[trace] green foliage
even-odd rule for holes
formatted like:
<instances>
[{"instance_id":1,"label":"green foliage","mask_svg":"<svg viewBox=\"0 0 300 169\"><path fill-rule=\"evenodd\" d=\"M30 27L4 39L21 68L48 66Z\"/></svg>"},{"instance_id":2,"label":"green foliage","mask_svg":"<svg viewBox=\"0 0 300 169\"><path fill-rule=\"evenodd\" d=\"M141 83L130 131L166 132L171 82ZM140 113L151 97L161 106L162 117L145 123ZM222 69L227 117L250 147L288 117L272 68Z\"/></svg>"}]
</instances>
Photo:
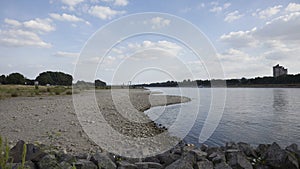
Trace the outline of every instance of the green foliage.
<instances>
[{"instance_id":1,"label":"green foliage","mask_svg":"<svg viewBox=\"0 0 300 169\"><path fill-rule=\"evenodd\" d=\"M98 87L105 87L106 85L106 83L100 80L95 80L95 86Z\"/></svg>"},{"instance_id":2,"label":"green foliage","mask_svg":"<svg viewBox=\"0 0 300 169\"><path fill-rule=\"evenodd\" d=\"M6 164L9 162L9 156L10 148L9 148L7 140L6 139L4 143L3 140L1 136L0 137L0 168L3 169L10 169L11 167Z\"/></svg>"},{"instance_id":3,"label":"green foliage","mask_svg":"<svg viewBox=\"0 0 300 169\"><path fill-rule=\"evenodd\" d=\"M46 72L40 73L38 77L37 76L36 81L38 81L40 85L44 85L48 84L53 85L61 85L68 86L72 85L72 83L73 77L71 75L63 73L64 72L54 72L48 71Z\"/></svg>"},{"instance_id":4,"label":"green foliage","mask_svg":"<svg viewBox=\"0 0 300 169\"><path fill-rule=\"evenodd\" d=\"M27 146L25 143L23 146L22 159L21 166L18 167L18 169L25 169L26 156L27 150Z\"/></svg>"},{"instance_id":5,"label":"green foliage","mask_svg":"<svg viewBox=\"0 0 300 169\"><path fill-rule=\"evenodd\" d=\"M74 163L72 166L72 169L76 169L76 167Z\"/></svg>"},{"instance_id":6,"label":"green foliage","mask_svg":"<svg viewBox=\"0 0 300 169\"><path fill-rule=\"evenodd\" d=\"M5 80L6 82L6 84L25 84L25 78L22 74L18 73L12 73L8 75Z\"/></svg>"}]
</instances>

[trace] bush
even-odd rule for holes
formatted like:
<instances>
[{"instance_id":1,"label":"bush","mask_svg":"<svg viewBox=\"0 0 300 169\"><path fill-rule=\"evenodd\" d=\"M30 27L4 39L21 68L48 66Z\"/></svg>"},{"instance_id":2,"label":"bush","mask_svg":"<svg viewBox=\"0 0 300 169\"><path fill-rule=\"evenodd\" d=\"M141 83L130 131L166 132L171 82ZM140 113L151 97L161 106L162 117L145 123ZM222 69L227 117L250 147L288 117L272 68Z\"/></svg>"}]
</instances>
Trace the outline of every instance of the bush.
<instances>
[{"instance_id":1,"label":"bush","mask_svg":"<svg viewBox=\"0 0 300 169\"><path fill-rule=\"evenodd\" d=\"M15 91L14 93L11 93L11 97L18 97L18 95Z\"/></svg>"},{"instance_id":2,"label":"bush","mask_svg":"<svg viewBox=\"0 0 300 169\"><path fill-rule=\"evenodd\" d=\"M72 91L67 91L66 94L68 95L72 95Z\"/></svg>"}]
</instances>

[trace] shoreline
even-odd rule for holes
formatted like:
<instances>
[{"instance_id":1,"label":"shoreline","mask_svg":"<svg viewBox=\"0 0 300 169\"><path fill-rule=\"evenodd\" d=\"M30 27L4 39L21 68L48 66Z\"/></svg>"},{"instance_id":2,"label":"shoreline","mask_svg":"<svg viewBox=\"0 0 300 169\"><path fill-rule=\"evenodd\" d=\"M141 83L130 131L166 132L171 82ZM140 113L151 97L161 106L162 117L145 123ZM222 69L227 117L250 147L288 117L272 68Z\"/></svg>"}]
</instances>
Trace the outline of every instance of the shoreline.
<instances>
[{"instance_id":1,"label":"shoreline","mask_svg":"<svg viewBox=\"0 0 300 169\"><path fill-rule=\"evenodd\" d=\"M1 136L9 139L11 145L22 139L27 142L49 145L65 151L69 153L75 153L100 150L102 149L90 139L83 130L77 118L73 105L72 96L55 96L51 97L47 96L42 96L40 97L17 97L0 100L0 111L1 117L0 122ZM133 137L147 137L161 133L165 131L165 129L158 127L143 111L155 106L160 106L173 104L177 104L190 101L190 98L175 96L153 95L152 96L150 90L136 89L129 89L133 92L130 93L130 103L131 101L134 107L127 107L123 105L127 112L120 111L114 106L114 102L111 97L110 90L96 90L97 102L102 113L111 126L120 133ZM147 123L132 123L126 119L127 118L139 121L147 121ZM85 91L75 95L82 97L84 97L88 91ZM89 125L95 123L96 120L92 121L85 121L84 123ZM123 103L122 98L116 102ZM117 89L117 91L122 93L122 89ZM125 117L125 120L121 118L119 117Z\"/></svg>"}]
</instances>

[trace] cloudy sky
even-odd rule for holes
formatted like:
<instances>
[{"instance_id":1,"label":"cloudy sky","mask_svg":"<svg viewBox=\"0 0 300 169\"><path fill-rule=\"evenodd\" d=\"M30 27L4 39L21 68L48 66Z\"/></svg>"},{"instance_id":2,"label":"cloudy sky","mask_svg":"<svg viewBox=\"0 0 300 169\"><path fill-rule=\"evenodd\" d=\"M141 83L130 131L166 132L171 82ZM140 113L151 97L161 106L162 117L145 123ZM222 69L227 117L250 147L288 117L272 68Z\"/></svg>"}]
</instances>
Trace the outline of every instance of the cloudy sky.
<instances>
[{"instance_id":1,"label":"cloudy sky","mask_svg":"<svg viewBox=\"0 0 300 169\"><path fill-rule=\"evenodd\" d=\"M19 72L30 78L35 78L40 72L48 70L61 71L72 74L77 63L80 52L85 50L84 46L96 31L115 20L131 14L147 12L158 12L171 14L184 19L197 27L214 47L219 61L223 69L223 77L228 78L234 78L264 76L272 76L272 66L278 63L288 68L291 75L300 72L299 64L300 50L300 1L277 0L227 1L208 1L192 0L188 1L176 0L76 0L32 0L28 1L12 0L1 0L0 5L0 59L0 74L8 74L12 72ZM136 83L169 80L200 79L215 78L209 76L207 70L191 50L180 42L170 37L159 35L142 35L138 37L132 37L120 42L112 48L103 61L100 56L91 56L88 62L97 63L101 60L101 64L95 76L109 82L115 81L112 77L119 77L114 83L122 83L130 79ZM145 19L143 23L153 30L166 29L172 29L176 21L171 19L157 16ZM191 76L180 68L184 67L193 72ZM184 25L178 29L187 31ZM122 31L122 25L116 31Z\"/></svg>"}]
</instances>

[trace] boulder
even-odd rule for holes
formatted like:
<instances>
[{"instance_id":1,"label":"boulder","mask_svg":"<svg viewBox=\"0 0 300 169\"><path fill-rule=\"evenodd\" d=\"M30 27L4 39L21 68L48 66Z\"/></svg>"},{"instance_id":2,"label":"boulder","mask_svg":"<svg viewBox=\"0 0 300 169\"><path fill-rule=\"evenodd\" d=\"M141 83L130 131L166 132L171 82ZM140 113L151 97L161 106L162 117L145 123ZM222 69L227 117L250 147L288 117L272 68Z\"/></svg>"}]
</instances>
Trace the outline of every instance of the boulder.
<instances>
[{"instance_id":1,"label":"boulder","mask_svg":"<svg viewBox=\"0 0 300 169\"><path fill-rule=\"evenodd\" d=\"M166 169L193 169L193 165L188 161L186 159L180 158L182 159L179 159L174 162L165 168Z\"/></svg>"},{"instance_id":2,"label":"boulder","mask_svg":"<svg viewBox=\"0 0 300 169\"><path fill-rule=\"evenodd\" d=\"M211 161L205 160L203 161L201 161L197 162L197 168L200 169L213 169L214 167L213 168L213 163Z\"/></svg>"},{"instance_id":3,"label":"boulder","mask_svg":"<svg viewBox=\"0 0 300 169\"><path fill-rule=\"evenodd\" d=\"M218 151L212 153L208 156L208 160L212 161L214 164L220 163L222 162L226 162L226 160L224 152L223 152L219 150L216 150Z\"/></svg>"},{"instance_id":4,"label":"boulder","mask_svg":"<svg viewBox=\"0 0 300 169\"><path fill-rule=\"evenodd\" d=\"M232 169L229 165L224 162L222 162L217 164L216 164L214 168L215 169Z\"/></svg>"},{"instance_id":5,"label":"boulder","mask_svg":"<svg viewBox=\"0 0 300 169\"><path fill-rule=\"evenodd\" d=\"M91 162L92 161L101 169L103 168L108 169L116 169L117 167L116 165L111 159L107 153L100 153L99 152L95 153L91 158Z\"/></svg>"},{"instance_id":6,"label":"boulder","mask_svg":"<svg viewBox=\"0 0 300 169\"><path fill-rule=\"evenodd\" d=\"M259 145L256 149L256 153L260 156L264 154L268 149L270 146L269 144L259 144Z\"/></svg>"},{"instance_id":7,"label":"boulder","mask_svg":"<svg viewBox=\"0 0 300 169\"><path fill-rule=\"evenodd\" d=\"M165 153L157 155L158 160L160 161L159 163L165 166L167 166L174 162L180 158L181 158L181 156L177 154L168 153Z\"/></svg>"},{"instance_id":8,"label":"boulder","mask_svg":"<svg viewBox=\"0 0 300 169\"><path fill-rule=\"evenodd\" d=\"M208 145L204 144L203 144L200 146L200 150L206 152L207 152L208 148L209 148Z\"/></svg>"},{"instance_id":9,"label":"boulder","mask_svg":"<svg viewBox=\"0 0 300 169\"><path fill-rule=\"evenodd\" d=\"M238 146L233 142L227 142L225 145L225 149L227 150L228 149L238 149Z\"/></svg>"},{"instance_id":10,"label":"boulder","mask_svg":"<svg viewBox=\"0 0 300 169\"><path fill-rule=\"evenodd\" d=\"M254 149L248 144L247 143L239 142L238 145L238 149L243 152L246 156L250 157L257 158L258 156Z\"/></svg>"},{"instance_id":11,"label":"boulder","mask_svg":"<svg viewBox=\"0 0 300 169\"><path fill-rule=\"evenodd\" d=\"M155 156L151 156L153 157L147 157L142 160L144 162L153 162L160 163L160 160Z\"/></svg>"},{"instance_id":12,"label":"boulder","mask_svg":"<svg viewBox=\"0 0 300 169\"><path fill-rule=\"evenodd\" d=\"M118 165L118 169L138 169L137 166L126 161L121 161L117 162Z\"/></svg>"},{"instance_id":13,"label":"boulder","mask_svg":"<svg viewBox=\"0 0 300 169\"><path fill-rule=\"evenodd\" d=\"M33 161L39 161L42 157L46 155L46 153L42 152L39 147L36 146L32 144L27 144L26 147L26 161L32 160ZM22 162L23 147L25 143L23 140L19 140L16 145L10 150L10 157L12 157L14 163L18 163Z\"/></svg>"},{"instance_id":14,"label":"boulder","mask_svg":"<svg viewBox=\"0 0 300 169\"><path fill-rule=\"evenodd\" d=\"M76 162L76 157L69 154L59 153L61 154L57 154L57 159L59 163L62 162L66 162L70 164L72 164Z\"/></svg>"},{"instance_id":15,"label":"boulder","mask_svg":"<svg viewBox=\"0 0 300 169\"><path fill-rule=\"evenodd\" d=\"M266 164L267 165L274 168L278 168L295 169L299 169L298 161L296 157L291 153L280 148L280 146L276 143L274 142L267 150L262 156L262 159L265 160Z\"/></svg>"},{"instance_id":16,"label":"boulder","mask_svg":"<svg viewBox=\"0 0 300 169\"><path fill-rule=\"evenodd\" d=\"M140 169L149 169L147 168L156 169L160 169L164 167L161 165L161 164L153 162L138 162L134 164Z\"/></svg>"},{"instance_id":17,"label":"boulder","mask_svg":"<svg viewBox=\"0 0 300 169\"><path fill-rule=\"evenodd\" d=\"M195 156L196 161L201 161L205 159L206 159L207 153L202 151L199 149L194 149L195 150L191 150L189 153Z\"/></svg>"},{"instance_id":18,"label":"boulder","mask_svg":"<svg viewBox=\"0 0 300 169\"><path fill-rule=\"evenodd\" d=\"M75 164L76 169L97 169L97 167L93 162L83 159L79 159Z\"/></svg>"},{"instance_id":19,"label":"boulder","mask_svg":"<svg viewBox=\"0 0 300 169\"><path fill-rule=\"evenodd\" d=\"M247 158L244 154L243 152L239 151L228 151L227 149L226 153L226 157L228 165L229 165L233 168L242 169L253 169L252 165L251 164L247 159Z\"/></svg>"},{"instance_id":20,"label":"boulder","mask_svg":"<svg viewBox=\"0 0 300 169\"><path fill-rule=\"evenodd\" d=\"M61 169L61 167L60 166L56 160L55 156L53 155L47 154L49 155L45 155L40 161L39 160L37 164L40 169Z\"/></svg>"},{"instance_id":21,"label":"boulder","mask_svg":"<svg viewBox=\"0 0 300 169\"><path fill-rule=\"evenodd\" d=\"M298 150L298 148L297 144L291 144L291 145L286 147L286 151L290 152L290 153L294 154L298 161L299 163L300 161L300 150Z\"/></svg>"},{"instance_id":22,"label":"boulder","mask_svg":"<svg viewBox=\"0 0 300 169\"><path fill-rule=\"evenodd\" d=\"M63 161L59 163L59 166L63 169L72 169L72 165L71 164L64 161Z\"/></svg>"}]
</instances>

